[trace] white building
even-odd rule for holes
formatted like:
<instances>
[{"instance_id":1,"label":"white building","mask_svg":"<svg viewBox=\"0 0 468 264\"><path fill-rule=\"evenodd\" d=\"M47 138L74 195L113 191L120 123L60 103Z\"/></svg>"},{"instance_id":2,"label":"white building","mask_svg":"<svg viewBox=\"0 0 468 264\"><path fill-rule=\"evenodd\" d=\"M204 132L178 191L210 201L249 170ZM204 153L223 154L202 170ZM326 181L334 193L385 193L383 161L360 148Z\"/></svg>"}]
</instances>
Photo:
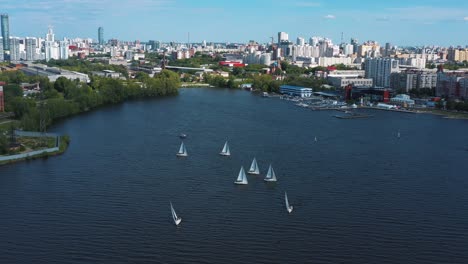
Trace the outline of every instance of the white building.
<instances>
[{"instance_id":1,"label":"white building","mask_svg":"<svg viewBox=\"0 0 468 264\"><path fill-rule=\"evenodd\" d=\"M397 104L405 106L410 107L414 106L415 102L414 100L410 99L410 96L405 94L399 94L394 97L390 99L391 102Z\"/></svg>"},{"instance_id":2,"label":"white building","mask_svg":"<svg viewBox=\"0 0 468 264\"><path fill-rule=\"evenodd\" d=\"M373 79L374 85L378 87L386 87L384 88L390 87L390 77L391 73L399 71L399 67L398 60L387 58L370 58L365 61L365 77Z\"/></svg>"},{"instance_id":3,"label":"white building","mask_svg":"<svg viewBox=\"0 0 468 264\"><path fill-rule=\"evenodd\" d=\"M365 71L361 70L336 70L331 72L327 75L327 79L330 84L337 88L341 88L345 87L350 84L356 86L365 86L372 87L373 85L373 80L364 78L365 74Z\"/></svg>"},{"instance_id":4,"label":"white building","mask_svg":"<svg viewBox=\"0 0 468 264\"><path fill-rule=\"evenodd\" d=\"M69 55L69 51L68 53L69 48L68 41L60 41L59 44L59 59L64 60L68 59Z\"/></svg>"},{"instance_id":5,"label":"white building","mask_svg":"<svg viewBox=\"0 0 468 264\"><path fill-rule=\"evenodd\" d=\"M298 37L297 40L296 44L299 46L304 46L305 44L305 39L302 37Z\"/></svg>"},{"instance_id":6,"label":"white building","mask_svg":"<svg viewBox=\"0 0 468 264\"><path fill-rule=\"evenodd\" d=\"M26 60L29 61L33 61L37 59L37 40L36 38L28 37L25 40L25 44Z\"/></svg>"},{"instance_id":7,"label":"white building","mask_svg":"<svg viewBox=\"0 0 468 264\"><path fill-rule=\"evenodd\" d=\"M51 59L53 59L58 60L60 56L59 51L59 47L55 41L55 36L51 27L49 27L48 32L46 35L45 42L44 41L45 51L45 60L48 61Z\"/></svg>"},{"instance_id":8,"label":"white building","mask_svg":"<svg viewBox=\"0 0 468 264\"><path fill-rule=\"evenodd\" d=\"M326 67L329 66L339 64L349 65L353 63L353 59L348 57L319 57L317 62L318 66Z\"/></svg>"},{"instance_id":9,"label":"white building","mask_svg":"<svg viewBox=\"0 0 468 264\"><path fill-rule=\"evenodd\" d=\"M289 41L289 38L288 33L284 32L279 32L278 35L278 43L280 43L284 41Z\"/></svg>"},{"instance_id":10,"label":"white building","mask_svg":"<svg viewBox=\"0 0 468 264\"><path fill-rule=\"evenodd\" d=\"M351 44L346 44L344 47L343 53L348 56L353 54L354 46Z\"/></svg>"},{"instance_id":11,"label":"white building","mask_svg":"<svg viewBox=\"0 0 468 264\"><path fill-rule=\"evenodd\" d=\"M10 60L13 61L20 61L20 39L16 37L10 37Z\"/></svg>"},{"instance_id":12,"label":"white building","mask_svg":"<svg viewBox=\"0 0 468 264\"><path fill-rule=\"evenodd\" d=\"M311 97L314 89L310 88L295 86L287 85L283 85L281 86L280 87L280 93L285 94L291 95L292 96L307 97Z\"/></svg>"}]
</instances>

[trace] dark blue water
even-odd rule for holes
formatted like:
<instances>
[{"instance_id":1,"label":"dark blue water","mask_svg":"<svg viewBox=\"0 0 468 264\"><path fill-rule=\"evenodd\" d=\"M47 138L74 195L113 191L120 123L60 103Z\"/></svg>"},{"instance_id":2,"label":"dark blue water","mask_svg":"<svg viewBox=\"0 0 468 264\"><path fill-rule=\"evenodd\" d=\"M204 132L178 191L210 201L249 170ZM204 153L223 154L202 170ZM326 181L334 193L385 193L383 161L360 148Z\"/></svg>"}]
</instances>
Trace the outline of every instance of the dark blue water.
<instances>
[{"instance_id":1,"label":"dark blue water","mask_svg":"<svg viewBox=\"0 0 468 264\"><path fill-rule=\"evenodd\" d=\"M249 92L209 89L185 89L179 96L148 101L131 102L75 117L57 125L51 130L71 135L72 142L67 152L61 156L0 167L0 263L466 263L468 255L468 121L443 119L437 116L376 111L373 118L346 120L332 118L333 112L314 112L278 99L253 96ZM265 184L262 176L248 176L249 186L233 185L242 164L247 169L253 157L257 158L263 176L271 162L278 176L278 184ZM189 134L185 142L190 157L180 159L175 156L180 144L179 133ZM179 228L173 224L170 213L169 200L183 220ZM229 139L232 156L226 158L218 155L225 141ZM295 207L291 215L286 212L283 199L284 191L288 192L290 203ZM401 139L395 136L400 129Z\"/></svg>"}]
</instances>

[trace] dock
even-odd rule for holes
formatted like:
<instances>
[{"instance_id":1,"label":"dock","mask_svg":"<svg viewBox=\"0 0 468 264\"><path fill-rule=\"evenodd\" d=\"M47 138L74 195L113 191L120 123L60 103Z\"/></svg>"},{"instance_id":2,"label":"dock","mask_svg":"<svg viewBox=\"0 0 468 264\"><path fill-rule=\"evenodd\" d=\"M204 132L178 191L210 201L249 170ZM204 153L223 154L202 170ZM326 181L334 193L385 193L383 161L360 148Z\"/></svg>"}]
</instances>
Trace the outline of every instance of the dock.
<instances>
[{"instance_id":1,"label":"dock","mask_svg":"<svg viewBox=\"0 0 468 264\"><path fill-rule=\"evenodd\" d=\"M341 119L352 119L365 118L372 117L372 115L362 114L351 114L349 115L334 115L333 117Z\"/></svg>"}]
</instances>

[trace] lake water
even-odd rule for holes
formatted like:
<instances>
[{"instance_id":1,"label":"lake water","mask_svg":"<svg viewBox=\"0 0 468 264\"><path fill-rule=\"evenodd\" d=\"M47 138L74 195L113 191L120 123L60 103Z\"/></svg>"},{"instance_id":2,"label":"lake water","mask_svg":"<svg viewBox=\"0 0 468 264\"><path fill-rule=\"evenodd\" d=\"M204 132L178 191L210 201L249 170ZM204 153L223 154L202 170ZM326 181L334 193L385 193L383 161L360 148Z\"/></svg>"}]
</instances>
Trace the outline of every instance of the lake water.
<instances>
[{"instance_id":1,"label":"lake water","mask_svg":"<svg viewBox=\"0 0 468 264\"><path fill-rule=\"evenodd\" d=\"M145 101L136 101L101 109L66 120L54 126L50 131L69 134L73 140L65 155L0 167L0 263L467 263L468 256L468 121L444 119L438 116L375 111L373 118L349 120L333 118L334 112L308 110L276 98L263 98L244 91L232 91L224 89L182 89L179 96ZM242 165L247 169L256 156L262 176L248 176L249 183L246 187L233 184ZM263 178L271 162L279 179L276 184L265 184ZM175 157L181 141L177 136L186 132L187 159ZM169 204L170 200L183 221L178 228L172 222ZM218 155L226 139L230 142L231 157ZM285 190L295 211L288 215L283 200ZM402 138L396 136L399 129Z\"/></svg>"}]
</instances>

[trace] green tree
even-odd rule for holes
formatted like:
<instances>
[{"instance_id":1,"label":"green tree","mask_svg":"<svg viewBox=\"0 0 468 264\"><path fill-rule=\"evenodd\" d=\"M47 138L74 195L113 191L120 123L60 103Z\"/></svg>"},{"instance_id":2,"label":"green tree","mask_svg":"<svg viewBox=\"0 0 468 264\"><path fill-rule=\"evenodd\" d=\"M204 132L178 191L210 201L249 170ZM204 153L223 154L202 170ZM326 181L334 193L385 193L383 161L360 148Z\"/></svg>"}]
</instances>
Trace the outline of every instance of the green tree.
<instances>
[{"instance_id":1,"label":"green tree","mask_svg":"<svg viewBox=\"0 0 468 264\"><path fill-rule=\"evenodd\" d=\"M19 97L15 97L8 101L6 105L7 106L6 110L14 113L16 118L21 119L24 115L28 113L33 109L35 108L36 104L35 100L28 98Z\"/></svg>"},{"instance_id":2,"label":"green tree","mask_svg":"<svg viewBox=\"0 0 468 264\"><path fill-rule=\"evenodd\" d=\"M0 132L0 155L3 155L8 153L8 139L6 135L6 134L1 131Z\"/></svg>"},{"instance_id":3,"label":"green tree","mask_svg":"<svg viewBox=\"0 0 468 264\"><path fill-rule=\"evenodd\" d=\"M53 86L55 90L61 93L62 93L68 88L69 88L75 84L70 80L64 77L60 77L54 82Z\"/></svg>"},{"instance_id":4,"label":"green tree","mask_svg":"<svg viewBox=\"0 0 468 264\"><path fill-rule=\"evenodd\" d=\"M6 84L8 85L4 86L4 91L5 101L7 102L13 98L16 97L22 97L23 95L23 91L19 85L17 84Z\"/></svg>"}]
</instances>

